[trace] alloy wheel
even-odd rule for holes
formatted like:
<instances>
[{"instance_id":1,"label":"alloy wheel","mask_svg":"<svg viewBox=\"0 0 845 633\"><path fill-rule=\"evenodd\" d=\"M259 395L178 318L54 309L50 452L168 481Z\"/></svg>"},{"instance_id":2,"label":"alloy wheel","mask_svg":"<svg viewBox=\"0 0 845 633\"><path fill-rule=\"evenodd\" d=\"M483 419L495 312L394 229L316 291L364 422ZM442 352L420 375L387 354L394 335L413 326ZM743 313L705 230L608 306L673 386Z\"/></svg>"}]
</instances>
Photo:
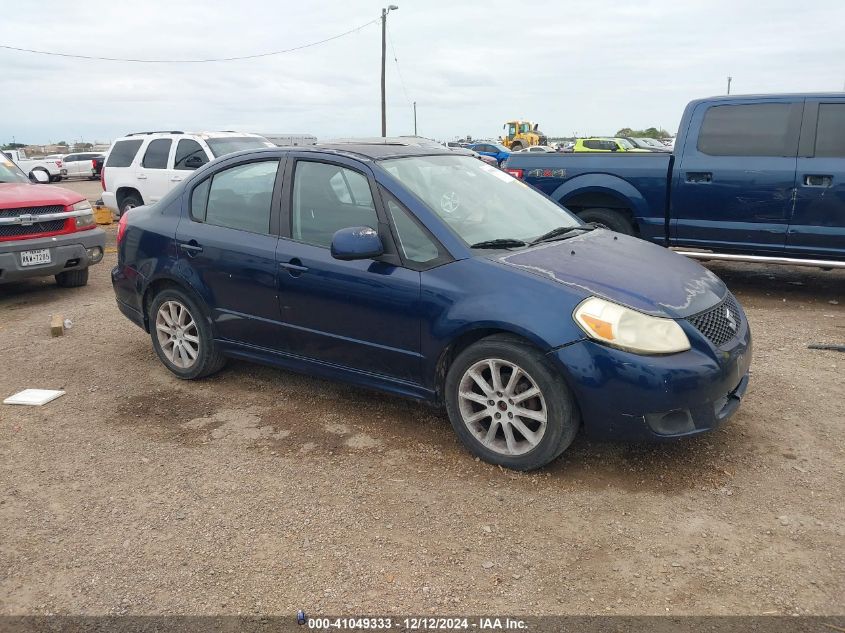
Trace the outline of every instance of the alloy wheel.
<instances>
[{"instance_id":1,"label":"alloy wheel","mask_svg":"<svg viewBox=\"0 0 845 633\"><path fill-rule=\"evenodd\" d=\"M182 369L188 369L195 364L199 356L200 344L198 328L192 316L185 305L175 300L168 300L161 304L157 312L155 324L157 338L162 351L168 360L175 366Z\"/></svg>"},{"instance_id":2,"label":"alloy wheel","mask_svg":"<svg viewBox=\"0 0 845 633\"><path fill-rule=\"evenodd\" d=\"M537 383L526 371L513 362L500 359L484 359L474 364L466 370L459 384L458 403L463 422L475 438L487 449L502 455L519 455L529 452L541 442L547 427L547 407L542 392Z\"/></svg>"}]
</instances>

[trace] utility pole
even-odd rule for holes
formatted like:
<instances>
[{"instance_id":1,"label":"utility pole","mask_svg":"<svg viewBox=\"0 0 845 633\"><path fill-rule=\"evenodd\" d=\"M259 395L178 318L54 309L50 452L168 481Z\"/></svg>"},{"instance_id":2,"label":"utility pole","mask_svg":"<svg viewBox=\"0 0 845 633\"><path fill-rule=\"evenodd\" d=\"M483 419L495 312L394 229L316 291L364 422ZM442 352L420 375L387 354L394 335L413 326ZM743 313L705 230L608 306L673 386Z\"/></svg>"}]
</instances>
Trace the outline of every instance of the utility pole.
<instances>
[{"instance_id":1,"label":"utility pole","mask_svg":"<svg viewBox=\"0 0 845 633\"><path fill-rule=\"evenodd\" d=\"M733 77L729 76L727 78L727 94L730 95L730 91L732 78Z\"/></svg>"},{"instance_id":2,"label":"utility pole","mask_svg":"<svg viewBox=\"0 0 845 633\"><path fill-rule=\"evenodd\" d=\"M416 101L413 102L414 125L414 135L417 136L417 114Z\"/></svg>"},{"instance_id":3,"label":"utility pole","mask_svg":"<svg viewBox=\"0 0 845 633\"><path fill-rule=\"evenodd\" d=\"M395 5L390 5L382 10L382 19L381 64L381 136L386 138L386 108L385 85L386 59L386 24L387 14L392 10L397 10L399 7Z\"/></svg>"}]
</instances>

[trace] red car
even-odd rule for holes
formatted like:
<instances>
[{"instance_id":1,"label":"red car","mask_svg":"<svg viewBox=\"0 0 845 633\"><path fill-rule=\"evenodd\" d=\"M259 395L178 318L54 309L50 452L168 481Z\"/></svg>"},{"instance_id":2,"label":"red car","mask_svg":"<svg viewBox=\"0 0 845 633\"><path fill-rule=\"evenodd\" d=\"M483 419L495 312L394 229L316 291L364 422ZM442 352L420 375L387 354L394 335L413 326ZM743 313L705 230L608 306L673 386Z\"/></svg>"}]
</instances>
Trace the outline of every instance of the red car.
<instances>
[{"instance_id":1,"label":"red car","mask_svg":"<svg viewBox=\"0 0 845 633\"><path fill-rule=\"evenodd\" d=\"M0 284L32 277L54 275L58 285L64 287L84 286L88 280L88 267L101 261L104 253L105 232L96 226L91 205L83 196L70 190L54 186L35 186L13 162L0 152ZM47 182L48 176L37 171L33 176L35 182Z\"/></svg>"}]
</instances>

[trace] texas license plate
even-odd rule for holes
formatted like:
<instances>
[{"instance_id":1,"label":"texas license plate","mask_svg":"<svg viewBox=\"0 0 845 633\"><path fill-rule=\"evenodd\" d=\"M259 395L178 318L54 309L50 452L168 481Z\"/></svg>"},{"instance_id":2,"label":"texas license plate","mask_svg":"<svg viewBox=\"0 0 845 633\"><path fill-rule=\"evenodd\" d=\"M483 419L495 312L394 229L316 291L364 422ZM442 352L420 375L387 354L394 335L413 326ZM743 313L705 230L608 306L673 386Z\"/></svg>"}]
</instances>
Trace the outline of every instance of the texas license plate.
<instances>
[{"instance_id":1,"label":"texas license plate","mask_svg":"<svg viewBox=\"0 0 845 633\"><path fill-rule=\"evenodd\" d=\"M40 250L22 251L20 254L22 266L28 266L51 263L51 255L49 249L38 249Z\"/></svg>"}]
</instances>

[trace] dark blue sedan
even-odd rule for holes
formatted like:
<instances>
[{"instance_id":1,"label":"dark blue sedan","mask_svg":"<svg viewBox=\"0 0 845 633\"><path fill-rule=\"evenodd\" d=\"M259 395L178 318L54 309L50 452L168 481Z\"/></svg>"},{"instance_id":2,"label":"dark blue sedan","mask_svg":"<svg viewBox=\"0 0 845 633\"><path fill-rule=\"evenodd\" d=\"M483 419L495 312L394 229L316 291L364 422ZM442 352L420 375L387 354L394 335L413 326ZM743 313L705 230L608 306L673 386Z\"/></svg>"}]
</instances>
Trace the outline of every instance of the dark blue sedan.
<instances>
[{"instance_id":1,"label":"dark blue sedan","mask_svg":"<svg viewBox=\"0 0 845 633\"><path fill-rule=\"evenodd\" d=\"M120 219L118 264L111 273L120 311L148 332L161 362L180 379L200 378L220 370L227 357L247 359L444 405L455 430L469 451L490 462L521 470L541 467L565 451L580 429L593 436L631 440L655 440L693 435L713 429L735 412L747 386L751 352L750 331L743 310L722 282L699 264L655 245L579 221L565 209L515 178L474 158L395 142L247 151L221 158L197 170L155 205L137 208Z\"/></svg>"}]
</instances>

